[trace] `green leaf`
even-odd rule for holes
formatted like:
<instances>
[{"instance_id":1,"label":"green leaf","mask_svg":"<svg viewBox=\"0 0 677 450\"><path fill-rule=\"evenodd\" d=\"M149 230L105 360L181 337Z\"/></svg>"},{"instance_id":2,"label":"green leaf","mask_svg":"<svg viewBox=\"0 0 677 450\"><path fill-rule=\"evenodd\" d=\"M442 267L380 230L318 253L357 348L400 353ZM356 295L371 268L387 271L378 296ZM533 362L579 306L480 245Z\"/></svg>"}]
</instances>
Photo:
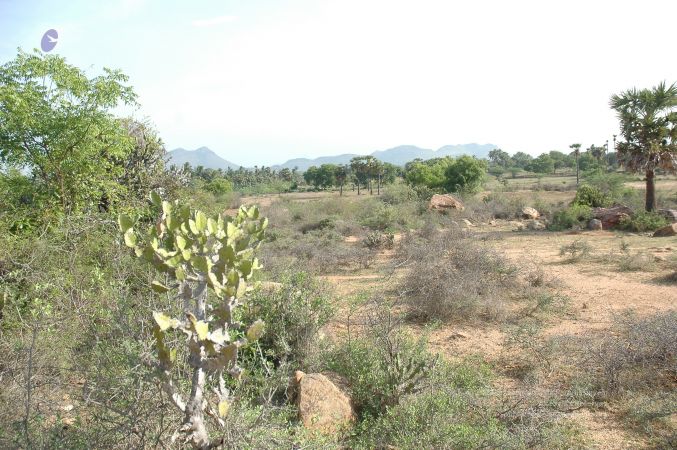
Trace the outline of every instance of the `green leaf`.
<instances>
[{"instance_id":1,"label":"green leaf","mask_svg":"<svg viewBox=\"0 0 677 450\"><path fill-rule=\"evenodd\" d=\"M194 220L193 219L189 219L189 228L191 232L195 235L196 235L200 234L196 224Z\"/></svg>"},{"instance_id":2,"label":"green leaf","mask_svg":"<svg viewBox=\"0 0 677 450\"><path fill-rule=\"evenodd\" d=\"M195 256L191 258L191 264L192 264L194 268L201 272L205 273L209 272L210 268L210 266L208 258L204 256Z\"/></svg>"},{"instance_id":3,"label":"green leaf","mask_svg":"<svg viewBox=\"0 0 677 450\"><path fill-rule=\"evenodd\" d=\"M151 284L152 289L156 292L161 293L165 293L167 292L171 289L169 288L163 284L157 281L153 281Z\"/></svg>"},{"instance_id":4,"label":"green leaf","mask_svg":"<svg viewBox=\"0 0 677 450\"><path fill-rule=\"evenodd\" d=\"M205 214L201 211L197 211L195 217L195 224L199 232L203 232L206 230L207 226L207 218Z\"/></svg>"},{"instance_id":5,"label":"green leaf","mask_svg":"<svg viewBox=\"0 0 677 450\"><path fill-rule=\"evenodd\" d=\"M175 238L175 243L177 248L181 250L184 250L186 246L187 242L185 238L184 237L180 235L176 235Z\"/></svg>"},{"instance_id":6,"label":"green leaf","mask_svg":"<svg viewBox=\"0 0 677 450\"><path fill-rule=\"evenodd\" d=\"M208 323L207 323L203 321L197 321L192 325L194 325L194 329L197 335L199 340L201 340L201 341L206 339L208 335Z\"/></svg>"},{"instance_id":7,"label":"green leaf","mask_svg":"<svg viewBox=\"0 0 677 450\"><path fill-rule=\"evenodd\" d=\"M153 312L153 317L155 321L159 327L162 332L170 328L176 328L178 325L178 320L172 318L168 316L161 312Z\"/></svg>"},{"instance_id":8,"label":"green leaf","mask_svg":"<svg viewBox=\"0 0 677 450\"><path fill-rule=\"evenodd\" d=\"M218 230L218 226L216 221L212 218L211 217L207 219L207 227L208 231L212 234L216 234Z\"/></svg>"},{"instance_id":9,"label":"green leaf","mask_svg":"<svg viewBox=\"0 0 677 450\"><path fill-rule=\"evenodd\" d=\"M228 412L229 408L229 403L225 400L221 400L218 405L218 413L221 418L225 418Z\"/></svg>"},{"instance_id":10,"label":"green leaf","mask_svg":"<svg viewBox=\"0 0 677 450\"><path fill-rule=\"evenodd\" d=\"M123 233L132 228L134 224L134 221L128 216L124 214L120 214L118 217L118 222L120 230Z\"/></svg>"},{"instance_id":11,"label":"green leaf","mask_svg":"<svg viewBox=\"0 0 677 450\"><path fill-rule=\"evenodd\" d=\"M162 208L164 213L167 214L171 214L172 208L172 204L167 201L163 201L162 204Z\"/></svg>"},{"instance_id":12,"label":"green leaf","mask_svg":"<svg viewBox=\"0 0 677 450\"><path fill-rule=\"evenodd\" d=\"M154 206L159 207L162 205L162 199L159 194L155 191L151 191L150 195L150 199Z\"/></svg>"},{"instance_id":13,"label":"green leaf","mask_svg":"<svg viewBox=\"0 0 677 450\"><path fill-rule=\"evenodd\" d=\"M252 324L248 329L246 333L246 336L249 341L255 341L259 339L263 335L265 326L264 322L260 319Z\"/></svg>"},{"instance_id":14,"label":"green leaf","mask_svg":"<svg viewBox=\"0 0 677 450\"><path fill-rule=\"evenodd\" d=\"M136 246L137 238L136 234L134 233L133 229L129 228L124 234L124 241L127 246L131 248L133 248Z\"/></svg>"}]
</instances>

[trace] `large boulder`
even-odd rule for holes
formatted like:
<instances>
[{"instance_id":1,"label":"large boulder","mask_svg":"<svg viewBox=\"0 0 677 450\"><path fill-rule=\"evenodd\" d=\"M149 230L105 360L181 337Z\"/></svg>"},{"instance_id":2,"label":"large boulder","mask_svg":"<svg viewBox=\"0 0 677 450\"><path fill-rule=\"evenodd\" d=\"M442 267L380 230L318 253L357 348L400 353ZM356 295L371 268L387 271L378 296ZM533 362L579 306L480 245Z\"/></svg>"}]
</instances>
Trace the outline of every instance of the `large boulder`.
<instances>
[{"instance_id":1,"label":"large boulder","mask_svg":"<svg viewBox=\"0 0 677 450\"><path fill-rule=\"evenodd\" d=\"M673 223L677 222L677 209L659 209L657 212L668 220Z\"/></svg>"},{"instance_id":2,"label":"large boulder","mask_svg":"<svg viewBox=\"0 0 677 450\"><path fill-rule=\"evenodd\" d=\"M448 194L434 194L431 199L429 203L429 209L443 211L451 209L455 209L460 211L464 211L464 206L462 202L454 197Z\"/></svg>"},{"instance_id":3,"label":"large boulder","mask_svg":"<svg viewBox=\"0 0 677 450\"><path fill-rule=\"evenodd\" d=\"M531 207L523 207L521 211L521 215L523 219L529 219L534 220L539 218L540 216L539 212L535 209Z\"/></svg>"},{"instance_id":4,"label":"large boulder","mask_svg":"<svg viewBox=\"0 0 677 450\"><path fill-rule=\"evenodd\" d=\"M295 388L299 417L304 426L309 429L326 433L332 433L353 423L357 418L350 398L326 376L318 373L306 374L300 371L296 371L292 380Z\"/></svg>"},{"instance_id":5,"label":"large boulder","mask_svg":"<svg viewBox=\"0 0 677 450\"><path fill-rule=\"evenodd\" d=\"M677 236L677 222L659 229L654 232L653 237L666 237Z\"/></svg>"},{"instance_id":6,"label":"large boulder","mask_svg":"<svg viewBox=\"0 0 677 450\"><path fill-rule=\"evenodd\" d=\"M593 218L600 220L602 223L602 228L606 230L617 227L622 220L626 218L629 218L632 213L631 209L622 205L617 205L609 208L593 208L592 211Z\"/></svg>"},{"instance_id":7,"label":"large boulder","mask_svg":"<svg viewBox=\"0 0 677 450\"><path fill-rule=\"evenodd\" d=\"M600 219L591 219L588 223L588 229L591 230L596 231L601 230L603 229L603 225Z\"/></svg>"}]
</instances>

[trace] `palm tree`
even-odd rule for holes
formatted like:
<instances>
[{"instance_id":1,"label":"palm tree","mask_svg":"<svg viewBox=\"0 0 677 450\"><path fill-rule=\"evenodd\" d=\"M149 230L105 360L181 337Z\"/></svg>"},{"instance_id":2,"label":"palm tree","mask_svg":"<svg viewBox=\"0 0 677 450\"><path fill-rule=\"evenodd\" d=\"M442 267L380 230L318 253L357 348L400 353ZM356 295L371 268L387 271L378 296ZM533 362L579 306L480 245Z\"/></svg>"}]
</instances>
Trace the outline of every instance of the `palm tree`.
<instances>
[{"instance_id":1,"label":"palm tree","mask_svg":"<svg viewBox=\"0 0 677 450\"><path fill-rule=\"evenodd\" d=\"M572 148L576 163L576 184L578 187L579 183L579 162L578 162L580 154L580 149L581 145L580 143L576 143L569 146Z\"/></svg>"},{"instance_id":2,"label":"palm tree","mask_svg":"<svg viewBox=\"0 0 677 450\"><path fill-rule=\"evenodd\" d=\"M638 90L634 88L611 97L610 106L617 112L620 123L622 140L618 143L618 152L619 162L634 171L644 171L646 176L646 196L645 207L648 212L656 209L655 185L655 169L662 169L674 173L677 169L677 82L668 87L663 82L654 88Z\"/></svg>"}]
</instances>

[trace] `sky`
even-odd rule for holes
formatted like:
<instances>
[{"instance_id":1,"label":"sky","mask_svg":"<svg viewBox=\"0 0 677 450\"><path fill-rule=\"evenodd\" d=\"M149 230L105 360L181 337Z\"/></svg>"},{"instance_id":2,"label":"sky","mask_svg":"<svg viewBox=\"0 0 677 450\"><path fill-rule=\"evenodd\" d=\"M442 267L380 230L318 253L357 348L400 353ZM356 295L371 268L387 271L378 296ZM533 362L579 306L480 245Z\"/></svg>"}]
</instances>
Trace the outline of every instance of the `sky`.
<instances>
[{"instance_id":1,"label":"sky","mask_svg":"<svg viewBox=\"0 0 677 450\"><path fill-rule=\"evenodd\" d=\"M674 56L674 19L677 15L677 1L564 1L292 0L186 1L149 0L0 0L0 65L14 58L18 47L28 51L38 47L44 31L54 28L60 33L55 52L94 77L105 67L122 69L138 93L140 108L129 113L152 120L168 149L208 147L230 161L247 166L279 164L291 158L353 153L365 154L403 144L435 149L448 144L491 143L509 152L523 151L535 155L552 150L566 151L573 142L602 145L618 132L617 118L607 104L611 95L633 87L643 88L677 81L677 60Z\"/></svg>"}]
</instances>

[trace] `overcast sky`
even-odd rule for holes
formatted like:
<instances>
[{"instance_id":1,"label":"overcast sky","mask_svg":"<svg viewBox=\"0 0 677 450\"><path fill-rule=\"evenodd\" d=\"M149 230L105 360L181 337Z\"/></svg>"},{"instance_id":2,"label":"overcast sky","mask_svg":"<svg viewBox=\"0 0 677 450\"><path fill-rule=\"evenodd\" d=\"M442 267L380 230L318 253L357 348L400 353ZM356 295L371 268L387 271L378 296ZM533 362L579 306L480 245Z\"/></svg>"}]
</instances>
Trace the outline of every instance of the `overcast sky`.
<instances>
[{"instance_id":1,"label":"overcast sky","mask_svg":"<svg viewBox=\"0 0 677 450\"><path fill-rule=\"evenodd\" d=\"M510 152L523 151L534 154L555 149L566 150L571 143L602 144L618 130L615 116L608 106L609 96L624 89L677 81L674 20L677 16L677 1L482 1L310 0L168 1L164 0L62 1L0 0L0 63L14 58L17 46L27 51L39 47L43 32L54 27L60 36L54 51L94 76L104 67L119 68L128 74L142 105L136 115L150 117L169 148L208 146L230 161L245 165L273 165L294 157L313 157L343 153L368 153L406 143L435 149L447 144L492 143Z\"/></svg>"}]
</instances>

